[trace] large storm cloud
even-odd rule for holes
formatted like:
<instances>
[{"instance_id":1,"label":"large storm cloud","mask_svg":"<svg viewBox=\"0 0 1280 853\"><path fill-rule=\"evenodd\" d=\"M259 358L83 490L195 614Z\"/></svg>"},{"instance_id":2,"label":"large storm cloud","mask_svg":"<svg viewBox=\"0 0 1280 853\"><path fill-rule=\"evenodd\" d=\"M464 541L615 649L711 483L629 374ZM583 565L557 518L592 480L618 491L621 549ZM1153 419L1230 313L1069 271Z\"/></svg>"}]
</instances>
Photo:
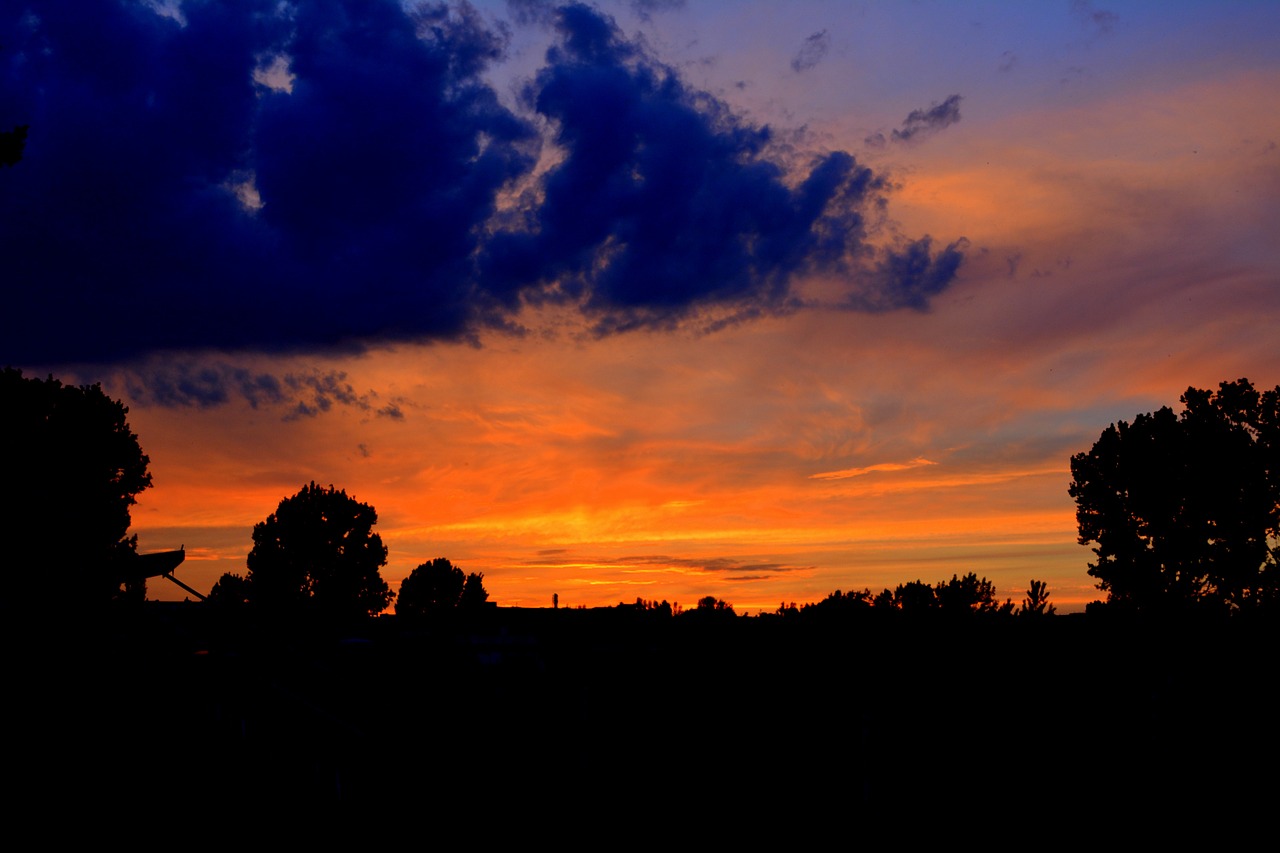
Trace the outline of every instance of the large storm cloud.
<instances>
[{"instance_id":1,"label":"large storm cloud","mask_svg":"<svg viewBox=\"0 0 1280 853\"><path fill-rule=\"evenodd\" d=\"M813 156L796 176L773 152L771 132L738 119L725 104L689 86L591 7L572 5L556 10L557 40L516 108L504 107L483 73L503 57L503 32L466 6L315 0L300 4L185 2L176 14L160 14L153 3L105 2L20 8L0 17L0 124L31 126L22 162L0 173L0 265L5 283L5 310L0 316L0 362L36 364L115 360L172 348L311 350L473 335L487 325L510 325L529 301L560 300L580 308L600 332L680 322L715 308L746 315L794 309L796 277L819 271L848 279L849 306L915 307L951 282L954 253L931 265L928 242L913 243L911 265L871 259L864 216L883 201L885 181L842 151ZM537 172L540 151L550 143L558 149L551 168ZM897 280L889 271L920 272L928 281Z\"/></svg>"}]
</instances>

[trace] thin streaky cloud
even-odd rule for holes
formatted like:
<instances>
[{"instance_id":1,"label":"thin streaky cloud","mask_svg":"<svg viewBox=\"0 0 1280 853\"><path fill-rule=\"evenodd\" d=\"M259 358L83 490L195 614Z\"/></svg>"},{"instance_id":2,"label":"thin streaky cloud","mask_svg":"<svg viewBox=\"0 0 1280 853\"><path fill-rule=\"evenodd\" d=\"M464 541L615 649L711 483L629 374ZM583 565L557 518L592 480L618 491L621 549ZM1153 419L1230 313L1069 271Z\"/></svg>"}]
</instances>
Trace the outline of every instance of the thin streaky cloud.
<instances>
[{"instance_id":1,"label":"thin streaky cloud","mask_svg":"<svg viewBox=\"0 0 1280 853\"><path fill-rule=\"evenodd\" d=\"M868 466L826 472L810 475L809 479L826 480L835 480L852 478L875 472L894 472L939 464L923 457L918 457L906 463L880 463Z\"/></svg>"}]
</instances>

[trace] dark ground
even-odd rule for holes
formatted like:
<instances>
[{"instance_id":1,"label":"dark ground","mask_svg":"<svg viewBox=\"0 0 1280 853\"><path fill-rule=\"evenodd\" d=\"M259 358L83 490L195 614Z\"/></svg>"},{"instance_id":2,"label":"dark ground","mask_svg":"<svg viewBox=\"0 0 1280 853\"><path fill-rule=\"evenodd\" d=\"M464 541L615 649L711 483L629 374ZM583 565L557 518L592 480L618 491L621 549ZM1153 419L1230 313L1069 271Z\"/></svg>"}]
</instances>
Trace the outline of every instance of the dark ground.
<instances>
[{"instance_id":1,"label":"dark ground","mask_svg":"<svg viewBox=\"0 0 1280 853\"><path fill-rule=\"evenodd\" d=\"M572 824L586 816L609 825L792 826L892 820L903 832L969 816L1086 825L1120 813L1130 826L1271 821L1277 805L1276 629L1271 624L1107 621L1083 616L952 623L865 619L836 624L773 619L653 619L643 612L496 609L467 624L409 627L388 616L353 629L267 625L223 618L203 605L148 605L138 611L10 629L5 656L8 801L10 816L157 813L197 823L258 813L311 826L333 819L418 814L425 820L476 828Z\"/></svg>"}]
</instances>

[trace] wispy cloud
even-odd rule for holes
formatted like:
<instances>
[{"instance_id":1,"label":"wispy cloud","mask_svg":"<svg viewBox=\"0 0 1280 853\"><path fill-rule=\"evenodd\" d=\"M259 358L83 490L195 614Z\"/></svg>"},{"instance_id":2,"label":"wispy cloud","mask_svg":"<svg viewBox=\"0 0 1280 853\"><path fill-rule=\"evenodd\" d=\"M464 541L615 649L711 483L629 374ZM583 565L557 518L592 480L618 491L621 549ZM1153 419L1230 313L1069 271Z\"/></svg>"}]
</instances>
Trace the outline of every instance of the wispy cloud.
<instances>
[{"instance_id":1,"label":"wispy cloud","mask_svg":"<svg viewBox=\"0 0 1280 853\"><path fill-rule=\"evenodd\" d=\"M404 420L400 399L383 403L374 390L358 392L349 381L346 371L309 369L272 373L226 363L183 359L174 361L154 362L122 371L121 380L135 404L142 406L207 409L242 400L254 409L276 409L282 411L282 421L315 417L337 407L351 408L394 420Z\"/></svg>"},{"instance_id":2,"label":"wispy cloud","mask_svg":"<svg viewBox=\"0 0 1280 853\"><path fill-rule=\"evenodd\" d=\"M791 572L813 570L816 566L768 561L752 561L747 559L728 557L686 558L665 555L646 555L610 557L581 557L559 556L568 553L565 549L554 549L545 555L554 559L541 559L527 562L523 565L542 569L557 568L580 570L611 570L626 574L699 574L750 573L749 577L753 579ZM741 579L749 575L731 574L733 578Z\"/></svg>"},{"instance_id":3,"label":"wispy cloud","mask_svg":"<svg viewBox=\"0 0 1280 853\"><path fill-rule=\"evenodd\" d=\"M798 73L810 70L818 65L828 52L830 44L830 39L825 29L814 33L806 38L796 55L790 63L793 70Z\"/></svg>"},{"instance_id":4,"label":"wispy cloud","mask_svg":"<svg viewBox=\"0 0 1280 853\"><path fill-rule=\"evenodd\" d=\"M917 109L910 112L900 128L893 129L887 139L881 130L868 136L863 141L868 145L875 148L884 147L888 141L898 144L917 143L960 121L960 102L964 99L958 94L953 94L940 103L936 103L927 108Z\"/></svg>"},{"instance_id":5,"label":"wispy cloud","mask_svg":"<svg viewBox=\"0 0 1280 853\"><path fill-rule=\"evenodd\" d=\"M836 480L852 478L878 472L892 472L906 470L926 466L936 465L937 463L922 457L918 457L908 462L902 463L893 462L872 464L873 465L819 473L810 475L809 479L826 480Z\"/></svg>"},{"instance_id":6,"label":"wispy cloud","mask_svg":"<svg viewBox=\"0 0 1280 853\"><path fill-rule=\"evenodd\" d=\"M631 0L630 5L632 9L641 20L650 21L655 14L682 9L686 6L686 0Z\"/></svg>"},{"instance_id":7,"label":"wispy cloud","mask_svg":"<svg viewBox=\"0 0 1280 853\"><path fill-rule=\"evenodd\" d=\"M1090 0L1072 0L1071 6L1073 14L1080 20L1081 24L1100 35L1110 33L1118 23L1120 19L1117 13L1104 9L1096 8Z\"/></svg>"}]
</instances>

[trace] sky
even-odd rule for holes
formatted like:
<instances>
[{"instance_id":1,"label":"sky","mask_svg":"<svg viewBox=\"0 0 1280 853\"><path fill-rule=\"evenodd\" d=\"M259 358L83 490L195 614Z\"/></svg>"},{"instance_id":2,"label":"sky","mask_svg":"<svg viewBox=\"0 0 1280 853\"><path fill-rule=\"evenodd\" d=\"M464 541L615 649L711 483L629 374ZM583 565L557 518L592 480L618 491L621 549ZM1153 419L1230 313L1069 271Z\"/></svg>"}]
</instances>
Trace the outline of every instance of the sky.
<instances>
[{"instance_id":1,"label":"sky","mask_svg":"<svg viewBox=\"0 0 1280 853\"><path fill-rule=\"evenodd\" d=\"M309 482L335 486L377 509L392 589L418 564L439 556L483 577L492 601L513 606L599 606L643 598L684 604L712 594L745 613L974 571L1017 602L1035 577L1063 612L1098 598L1076 530L1068 463L1113 422L1170 405L1187 389L1246 377L1262 388L1280 386L1280 51L1280 4L1265 2L678 2L406 4L391 2L107 2L69 5L18 0L0 13L0 127L30 125L24 160L0 171L0 363L102 388L125 402L154 478L131 514L140 552L186 547L178 578L205 591L225 572L244 573L253 527ZM150 597L181 601L181 589L153 579Z\"/></svg>"}]
</instances>

